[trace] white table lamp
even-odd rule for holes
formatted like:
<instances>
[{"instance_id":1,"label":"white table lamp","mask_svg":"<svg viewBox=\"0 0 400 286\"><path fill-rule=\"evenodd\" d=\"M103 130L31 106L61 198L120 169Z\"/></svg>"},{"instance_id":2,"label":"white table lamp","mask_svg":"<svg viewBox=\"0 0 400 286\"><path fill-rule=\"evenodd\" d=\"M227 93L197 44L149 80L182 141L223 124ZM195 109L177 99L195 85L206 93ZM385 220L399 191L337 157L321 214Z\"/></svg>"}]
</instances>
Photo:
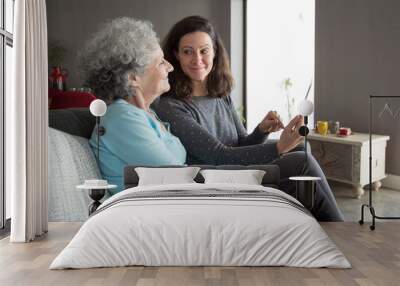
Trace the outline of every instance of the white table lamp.
<instances>
[{"instance_id":1,"label":"white table lamp","mask_svg":"<svg viewBox=\"0 0 400 286\"><path fill-rule=\"evenodd\" d=\"M85 189L89 190L89 195L91 199L94 199L92 203L89 207L89 215L96 211L97 207L101 204L100 201L105 195L106 189L115 188L115 185L109 185L106 180L95 179L93 180L86 180L83 185L77 186L78 189ZM100 126L100 118L105 114L107 110L107 106L105 102L101 99L97 99L92 101L89 108L92 115L96 117L96 124L95 129L96 127L97 143L97 155L96 160L100 169L100 159L99 144L100 136L104 135L105 131L104 127Z\"/></svg>"},{"instance_id":2,"label":"white table lamp","mask_svg":"<svg viewBox=\"0 0 400 286\"><path fill-rule=\"evenodd\" d=\"M107 106L105 102L104 101L100 99L95 99L97 100L92 101L89 108L92 115L96 117L96 123L97 143L97 162L99 166L100 161L99 146L99 142L100 136L104 135L105 131L104 127L100 126L100 118L105 114L107 110Z\"/></svg>"},{"instance_id":3,"label":"white table lamp","mask_svg":"<svg viewBox=\"0 0 400 286\"><path fill-rule=\"evenodd\" d=\"M312 86L312 81L309 86L304 100L301 101L298 106L298 110L300 114L304 117L304 125L299 128L299 133L300 135L305 137L305 156L306 164L308 159L307 154L307 135L309 134L308 121L308 116L309 116L313 113L314 109L314 105L312 101L308 100L308 96Z\"/></svg>"},{"instance_id":4,"label":"white table lamp","mask_svg":"<svg viewBox=\"0 0 400 286\"><path fill-rule=\"evenodd\" d=\"M297 176L295 177L290 177L289 179L296 182L296 196L297 200L301 196L304 205L311 210L314 206L315 194L316 182L322 179L318 177L302 176ZM300 102L298 106L298 110L300 114L304 117L304 125L299 128L299 134L305 137L305 165L308 161L307 142L307 135L309 134L308 121L308 117L312 114L314 110L314 106L313 102L307 99L312 85L312 81L308 88L305 99ZM303 193L299 195L299 190L302 186Z\"/></svg>"},{"instance_id":5,"label":"white table lamp","mask_svg":"<svg viewBox=\"0 0 400 286\"><path fill-rule=\"evenodd\" d=\"M106 113L107 109L106 103L102 100L98 99L94 100L93 100L90 105L90 110L91 114L97 117L101 117L102 116Z\"/></svg>"}]
</instances>

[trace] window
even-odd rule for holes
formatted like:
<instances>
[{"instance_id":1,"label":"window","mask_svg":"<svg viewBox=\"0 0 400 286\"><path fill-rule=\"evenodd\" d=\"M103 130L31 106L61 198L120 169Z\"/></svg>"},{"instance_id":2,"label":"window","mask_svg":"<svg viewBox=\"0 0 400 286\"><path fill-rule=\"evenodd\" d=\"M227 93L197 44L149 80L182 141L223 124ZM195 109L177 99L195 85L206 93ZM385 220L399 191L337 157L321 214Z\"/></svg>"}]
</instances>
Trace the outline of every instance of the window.
<instances>
[{"instance_id":1,"label":"window","mask_svg":"<svg viewBox=\"0 0 400 286\"><path fill-rule=\"evenodd\" d=\"M314 77L315 0L253 0L247 1L246 14L246 65L246 84L247 88L246 99L247 129L251 132L263 118L268 110L277 110L281 116L285 124L298 113L297 105L305 96L311 81ZM312 87L308 99L313 100L314 94ZM270 138L277 137L281 134L277 133L272 133ZM309 118L309 125L313 126L313 118Z\"/></svg>"},{"instance_id":2,"label":"window","mask_svg":"<svg viewBox=\"0 0 400 286\"><path fill-rule=\"evenodd\" d=\"M5 151L4 149L5 138L4 134L5 130L5 103L12 91L11 76L14 63L12 51L13 46L14 18L14 8L15 0L0 0L0 60L1 65L0 68L0 228L4 229L7 220L10 216L10 194L6 193L4 177L5 167L4 160Z\"/></svg>"}]
</instances>

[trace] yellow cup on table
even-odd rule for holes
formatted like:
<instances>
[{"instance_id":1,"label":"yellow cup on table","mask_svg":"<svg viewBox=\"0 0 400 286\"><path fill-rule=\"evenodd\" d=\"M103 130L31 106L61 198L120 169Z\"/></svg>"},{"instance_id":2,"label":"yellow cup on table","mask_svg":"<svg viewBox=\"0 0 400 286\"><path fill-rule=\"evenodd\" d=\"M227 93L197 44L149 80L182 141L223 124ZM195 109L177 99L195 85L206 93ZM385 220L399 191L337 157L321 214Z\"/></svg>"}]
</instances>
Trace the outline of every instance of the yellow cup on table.
<instances>
[{"instance_id":1,"label":"yellow cup on table","mask_svg":"<svg viewBox=\"0 0 400 286\"><path fill-rule=\"evenodd\" d=\"M321 135L325 135L323 136L327 135L328 131L328 121L317 121L317 132Z\"/></svg>"}]
</instances>

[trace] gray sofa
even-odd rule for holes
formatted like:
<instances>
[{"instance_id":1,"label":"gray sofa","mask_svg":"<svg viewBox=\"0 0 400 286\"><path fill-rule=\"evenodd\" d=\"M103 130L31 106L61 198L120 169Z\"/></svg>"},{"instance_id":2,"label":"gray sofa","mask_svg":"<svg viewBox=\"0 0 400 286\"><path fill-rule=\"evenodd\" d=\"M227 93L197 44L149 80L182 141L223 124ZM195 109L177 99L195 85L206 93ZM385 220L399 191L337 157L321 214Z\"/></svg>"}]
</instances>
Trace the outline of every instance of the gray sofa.
<instances>
[{"instance_id":1,"label":"gray sofa","mask_svg":"<svg viewBox=\"0 0 400 286\"><path fill-rule=\"evenodd\" d=\"M48 175L49 191L49 221L83 221L87 219L88 215L88 206L91 201L86 191L79 190L75 187L81 184L87 179L102 178L93 153L88 142L95 124L95 119L90 113L88 109L66 109L64 110L49 110L49 171ZM275 165L267 165L265 166L199 166L203 168L232 169L264 169L266 173L263 178L262 184L266 186L278 187L279 183L279 167ZM139 179L134 169L136 166L126 166L124 172L124 180L125 188L133 187L137 185ZM194 179L199 183L205 182L200 174Z\"/></svg>"},{"instance_id":2,"label":"gray sofa","mask_svg":"<svg viewBox=\"0 0 400 286\"><path fill-rule=\"evenodd\" d=\"M86 191L77 189L76 186L81 184L87 179L101 178L100 173L93 153L88 143L94 124L94 118L87 109L77 109L73 110L50 110L49 113L48 162L49 166L48 175L48 183L49 221L85 221L88 216L88 206L91 201Z\"/></svg>"}]
</instances>

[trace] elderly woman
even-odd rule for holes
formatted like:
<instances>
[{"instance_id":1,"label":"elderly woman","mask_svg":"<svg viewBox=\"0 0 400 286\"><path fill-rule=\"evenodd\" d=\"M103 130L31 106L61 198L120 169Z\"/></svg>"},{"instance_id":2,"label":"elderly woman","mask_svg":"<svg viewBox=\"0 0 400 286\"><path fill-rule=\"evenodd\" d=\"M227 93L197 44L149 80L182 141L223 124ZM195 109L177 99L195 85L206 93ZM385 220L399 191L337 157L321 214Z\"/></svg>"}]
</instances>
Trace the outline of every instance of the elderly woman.
<instances>
[{"instance_id":1,"label":"elderly woman","mask_svg":"<svg viewBox=\"0 0 400 286\"><path fill-rule=\"evenodd\" d=\"M340 221L344 219L337 205L335 199L320 167L310 153L309 160L305 161L304 151L295 151L302 139L297 130L303 123L302 116L297 116L283 129L280 139L276 142L268 142L267 137L270 131L280 130L283 126L276 114L271 112L267 115L251 134L247 133L237 115L229 95L231 91L233 82L227 53L219 36L208 20L198 16L192 16L183 19L174 25L164 41L163 49L167 60L171 62L175 68L170 76L171 82L171 89L169 93L161 98L154 107L161 119L170 122L172 131L180 138L188 153L188 163L193 164L239 164L243 165L260 164L278 164L281 171L281 178L280 185L283 191L295 195L295 184L288 179L292 176L304 175L321 177L317 190L316 203L312 212L319 220L330 221Z\"/></svg>"},{"instance_id":2,"label":"elderly woman","mask_svg":"<svg viewBox=\"0 0 400 286\"><path fill-rule=\"evenodd\" d=\"M167 125L159 120L157 116L149 107L152 102L163 93L169 90L168 73L174 69L169 62L165 60L156 35L149 23L129 18L118 18L107 23L88 40L80 55L81 66L85 76L87 86L91 87L97 97L104 100L109 104L107 112L102 119L102 125L105 129L105 134L101 136L99 145L100 159L99 166L103 177L118 187L114 193L122 190L123 185L122 181L123 169L125 165L183 165L186 160L186 152L179 139L171 134ZM97 153L96 135L94 131L90 143L93 150Z\"/></svg>"}]
</instances>

